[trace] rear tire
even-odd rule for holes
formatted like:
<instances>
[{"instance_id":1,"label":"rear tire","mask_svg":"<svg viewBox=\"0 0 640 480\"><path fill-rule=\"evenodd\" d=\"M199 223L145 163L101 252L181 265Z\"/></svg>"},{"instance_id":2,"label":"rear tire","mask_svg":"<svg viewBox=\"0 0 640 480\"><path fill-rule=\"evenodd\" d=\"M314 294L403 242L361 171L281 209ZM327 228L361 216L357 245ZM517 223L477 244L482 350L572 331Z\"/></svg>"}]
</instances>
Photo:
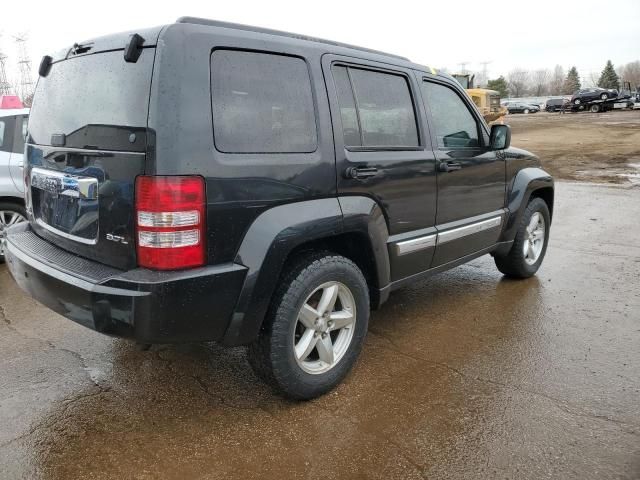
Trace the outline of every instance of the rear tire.
<instances>
[{"instance_id":1,"label":"rear tire","mask_svg":"<svg viewBox=\"0 0 640 480\"><path fill-rule=\"evenodd\" d=\"M302 400L311 399L327 393L340 383L350 371L359 355L368 329L369 311L369 294L366 281L360 269L350 260L344 257L325 252L314 255L298 258L287 267L274 295L258 338L248 347L248 360L256 375L281 394L293 399Z\"/></svg>"},{"instance_id":2,"label":"rear tire","mask_svg":"<svg viewBox=\"0 0 640 480\"><path fill-rule=\"evenodd\" d=\"M590 109L591 112L594 113L598 113L600 110L600 106L598 105L592 105Z\"/></svg>"},{"instance_id":3,"label":"rear tire","mask_svg":"<svg viewBox=\"0 0 640 480\"><path fill-rule=\"evenodd\" d=\"M529 109L524 109L524 113L523 111L524 114L529 114Z\"/></svg>"},{"instance_id":4,"label":"rear tire","mask_svg":"<svg viewBox=\"0 0 640 480\"><path fill-rule=\"evenodd\" d=\"M548 207L545 201L540 198L533 198L528 204L523 215L514 241L510 250L506 255L493 257L499 271L508 277L524 279L533 276L539 268L546 253L550 228L550 216Z\"/></svg>"},{"instance_id":5,"label":"rear tire","mask_svg":"<svg viewBox=\"0 0 640 480\"><path fill-rule=\"evenodd\" d=\"M2 247L1 238L4 236L6 228L26 220L27 215L24 206L17 203L5 202L0 202L0 263L4 263L5 259Z\"/></svg>"}]
</instances>

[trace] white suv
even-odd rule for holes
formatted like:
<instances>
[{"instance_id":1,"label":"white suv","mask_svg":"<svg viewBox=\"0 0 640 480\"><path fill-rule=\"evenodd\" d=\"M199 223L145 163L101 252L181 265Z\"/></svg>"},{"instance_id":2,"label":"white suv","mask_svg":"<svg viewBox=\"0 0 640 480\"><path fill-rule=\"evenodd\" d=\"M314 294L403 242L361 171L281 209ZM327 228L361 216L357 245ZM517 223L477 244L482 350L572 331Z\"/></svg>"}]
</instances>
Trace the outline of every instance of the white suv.
<instances>
[{"instance_id":1,"label":"white suv","mask_svg":"<svg viewBox=\"0 0 640 480\"><path fill-rule=\"evenodd\" d=\"M26 135L29 109L0 109L0 238L8 226L24 221L26 216L23 197L24 191L22 174L24 143ZM0 263L4 262L4 254L0 243Z\"/></svg>"}]
</instances>

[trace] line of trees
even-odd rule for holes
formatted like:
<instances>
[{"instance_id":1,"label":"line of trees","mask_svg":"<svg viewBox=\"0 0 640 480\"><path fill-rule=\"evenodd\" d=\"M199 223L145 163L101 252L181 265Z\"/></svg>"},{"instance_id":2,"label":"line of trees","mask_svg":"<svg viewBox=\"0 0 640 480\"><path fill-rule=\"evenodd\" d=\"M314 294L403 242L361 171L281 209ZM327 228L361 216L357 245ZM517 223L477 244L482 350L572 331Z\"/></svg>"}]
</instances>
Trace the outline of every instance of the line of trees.
<instances>
[{"instance_id":1,"label":"line of trees","mask_svg":"<svg viewBox=\"0 0 640 480\"><path fill-rule=\"evenodd\" d=\"M545 69L534 70L514 69L506 77L502 76L487 81L487 88L497 90L504 97L544 96L551 95L570 95L582 87L581 78L575 66L571 67L566 74L563 66L557 65L553 70ZM622 86L621 81L629 81L633 89L640 86L640 61L631 62L620 67L616 70L609 59L600 75L592 74L587 80L591 85L609 89L620 89Z\"/></svg>"}]
</instances>

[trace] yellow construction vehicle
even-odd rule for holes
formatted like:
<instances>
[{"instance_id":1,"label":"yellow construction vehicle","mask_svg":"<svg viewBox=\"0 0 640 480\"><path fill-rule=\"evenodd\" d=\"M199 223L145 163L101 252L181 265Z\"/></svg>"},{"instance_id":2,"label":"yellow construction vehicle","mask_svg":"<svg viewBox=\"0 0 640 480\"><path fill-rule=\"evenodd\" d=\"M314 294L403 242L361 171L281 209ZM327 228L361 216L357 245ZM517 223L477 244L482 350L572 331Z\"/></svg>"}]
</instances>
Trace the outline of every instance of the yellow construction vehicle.
<instances>
[{"instance_id":1,"label":"yellow construction vehicle","mask_svg":"<svg viewBox=\"0 0 640 480\"><path fill-rule=\"evenodd\" d=\"M508 112L506 107L501 106L501 99L498 91L480 88L474 88L474 75L468 74L454 74L453 76L465 89L484 118L487 123L502 123L504 117Z\"/></svg>"}]
</instances>

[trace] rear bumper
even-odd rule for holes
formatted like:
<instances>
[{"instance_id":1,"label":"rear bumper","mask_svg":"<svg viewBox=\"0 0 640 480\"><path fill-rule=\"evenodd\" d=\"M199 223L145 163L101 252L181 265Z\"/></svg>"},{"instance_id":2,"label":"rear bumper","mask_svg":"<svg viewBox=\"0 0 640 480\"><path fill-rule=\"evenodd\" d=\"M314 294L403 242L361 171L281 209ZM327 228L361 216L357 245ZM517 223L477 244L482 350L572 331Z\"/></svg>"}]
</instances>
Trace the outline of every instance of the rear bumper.
<instances>
[{"instance_id":1,"label":"rear bumper","mask_svg":"<svg viewBox=\"0 0 640 480\"><path fill-rule=\"evenodd\" d=\"M78 257L36 237L27 223L10 229L7 235L5 253L8 267L17 284L39 302L60 314L89 328L108 335L131 338L143 343L168 343L219 340L223 338L228 326L244 281L246 267L234 263L177 272L161 272L139 269L123 272Z\"/></svg>"}]
</instances>

